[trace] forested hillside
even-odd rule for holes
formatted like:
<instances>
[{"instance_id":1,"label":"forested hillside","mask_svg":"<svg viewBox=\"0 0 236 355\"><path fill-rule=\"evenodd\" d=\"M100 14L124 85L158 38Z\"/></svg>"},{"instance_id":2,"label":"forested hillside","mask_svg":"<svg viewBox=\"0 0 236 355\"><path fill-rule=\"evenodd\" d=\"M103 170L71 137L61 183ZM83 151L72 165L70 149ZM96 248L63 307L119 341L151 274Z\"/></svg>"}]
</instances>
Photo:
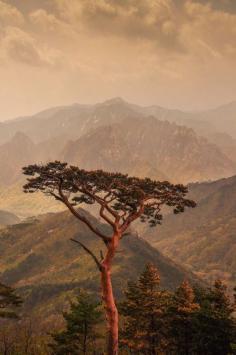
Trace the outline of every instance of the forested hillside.
<instances>
[{"instance_id":1,"label":"forested hillside","mask_svg":"<svg viewBox=\"0 0 236 355\"><path fill-rule=\"evenodd\" d=\"M64 303L68 302L68 297L73 295L79 287L99 291L98 273L92 259L69 238L76 238L87 245L98 255L104 247L88 229L67 212L61 213L44 215L34 221L17 224L0 231L0 240L1 258L0 262L1 280L18 288L20 292L26 299L24 305L26 312L32 311L44 314L52 314L63 308ZM114 284L116 295L120 297L123 288L127 280L132 280L140 273L146 263L151 261L157 267L160 273L162 286L172 289L186 278L194 282L200 282L197 278L180 266L164 256L145 241L137 236L134 231L133 235L125 237L115 260L114 271ZM94 218L90 216L94 223L98 224Z\"/></svg>"},{"instance_id":2,"label":"forested hillside","mask_svg":"<svg viewBox=\"0 0 236 355\"><path fill-rule=\"evenodd\" d=\"M145 237L150 241L160 250L175 260L191 268L209 280L219 277L224 279L234 287L236 274L236 261L235 257L236 253L236 187L236 176L228 179L224 179L210 183L194 184L190 185L190 197L195 199L198 203L197 207L194 211L188 210L185 215L174 216L170 215L163 221L163 224L158 233L148 230Z\"/></svg>"}]
</instances>

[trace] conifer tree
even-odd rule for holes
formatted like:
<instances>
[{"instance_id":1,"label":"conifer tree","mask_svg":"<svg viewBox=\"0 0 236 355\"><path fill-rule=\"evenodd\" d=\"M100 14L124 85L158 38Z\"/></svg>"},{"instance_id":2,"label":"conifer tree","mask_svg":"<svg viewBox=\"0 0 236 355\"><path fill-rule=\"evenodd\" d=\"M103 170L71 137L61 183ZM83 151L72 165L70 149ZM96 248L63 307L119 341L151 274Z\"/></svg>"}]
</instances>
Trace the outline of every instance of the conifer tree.
<instances>
[{"instance_id":1,"label":"conifer tree","mask_svg":"<svg viewBox=\"0 0 236 355\"><path fill-rule=\"evenodd\" d=\"M192 354L193 346L193 341L195 333L195 320L196 314L200 307L196 301L194 292L191 286L188 281L184 281L176 290L173 296L169 310L170 324L170 331L169 335L172 340L172 345L174 352L180 355L187 355Z\"/></svg>"},{"instance_id":2,"label":"conifer tree","mask_svg":"<svg viewBox=\"0 0 236 355\"><path fill-rule=\"evenodd\" d=\"M128 288L125 292L126 300L120 304L120 308L121 314L125 317L124 324L121 336L121 345L127 348L135 354L146 354L154 355L159 354L160 349L164 348L166 344L166 336L165 332L166 328L165 319L165 312L167 304L170 295L165 291L160 290L160 279L157 269L152 264L148 264L136 283L133 282L128 284Z\"/></svg>"},{"instance_id":3,"label":"conifer tree","mask_svg":"<svg viewBox=\"0 0 236 355\"><path fill-rule=\"evenodd\" d=\"M49 345L52 349L54 355L65 355L92 354L90 353L96 354L96 340L100 337L96 329L96 325L100 324L102 322L101 315L101 311L99 308L99 304L92 299L89 295L83 292L77 297L77 301L71 303L71 307L70 312L62 314L66 322L66 330L56 333L52 335L54 343Z\"/></svg>"},{"instance_id":4,"label":"conifer tree","mask_svg":"<svg viewBox=\"0 0 236 355\"><path fill-rule=\"evenodd\" d=\"M139 219L143 222L147 222L150 226L154 227L160 224L162 219L161 209L165 206L171 208L175 214L184 212L186 208L192 208L196 206L195 202L186 198L188 188L180 184L174 185L166 181L161 182L147 178L142 179L118 173L112 173L101 170L87 171L75 166L69 166L57 160L43 165L30 165L23 168L24 174L28 176L28 181L24 188L25 193L33 193L40 191L47 195L52 196L65 205L74 217L86 225L103 244L105 252L100 253L100 258L86 245L75 239L71 239L78 245L93 259L100 273L100 279L103 301L106 314L108 336L107 351L108 355L118 355L119 329L119 316L114 295L112 283L112 268L114 259L122 239L135 221ZM101 219L110 227L109 232L104 231L94 225L93 221L77 207L83 203L97 205Z\"/></svg>"},{"instance_id":5,"label":"conifer tree","mask_svg":"<svg viewBox=\"0 0 236 355\"><path fill-rule=\"evenodd\" d=\"M235 336L236 334L236 328L235 319L232 314L235 310L235 305L227 294L227 287L223 284L221 280L216 280L212 288L206 290L202 290L198 295L199 300L201 307L199 310L196 321L196 333L194 345L197 353L210 355L217 354L226 355L232 352L232 344L236 342Z\"/></svg>"},{"instance_id":6,"label":"conifer tree","mask_svg":"<svg viewBox=\"0 0 236 355\"><path fill-rule=\"evenodd\" d=\"M0 284L0 318L17 318L17 315L16 310L22 303L22 301L20 297L16 294L14 289L1 283Z\"/></svg>"}]
</instances>

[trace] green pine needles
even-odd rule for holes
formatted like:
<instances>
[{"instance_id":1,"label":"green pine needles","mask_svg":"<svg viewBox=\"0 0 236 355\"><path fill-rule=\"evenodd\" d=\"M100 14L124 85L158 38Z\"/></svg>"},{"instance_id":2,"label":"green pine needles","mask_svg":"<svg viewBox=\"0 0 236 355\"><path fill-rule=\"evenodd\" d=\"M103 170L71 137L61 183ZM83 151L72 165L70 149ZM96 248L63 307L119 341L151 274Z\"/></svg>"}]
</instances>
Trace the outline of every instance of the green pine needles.
<instances>
[{"instance_id":1,"label":"green pine needles","mask_svg":"<svg viewBox=\"0 0 236 355\"><path fill-rule=\"evenodd\" d=\"M102 321L102 316L101 305L95 301L90 295L84 292L81 292L76 301L71 303L69 312L63 314L66 324L66 329L60 332L53 334L53 343L49 345L52 349L54 355L60 355L97 354L94 351L98 346L97 342L100 337L99 326Z\"/></svg>"}]
</instances>

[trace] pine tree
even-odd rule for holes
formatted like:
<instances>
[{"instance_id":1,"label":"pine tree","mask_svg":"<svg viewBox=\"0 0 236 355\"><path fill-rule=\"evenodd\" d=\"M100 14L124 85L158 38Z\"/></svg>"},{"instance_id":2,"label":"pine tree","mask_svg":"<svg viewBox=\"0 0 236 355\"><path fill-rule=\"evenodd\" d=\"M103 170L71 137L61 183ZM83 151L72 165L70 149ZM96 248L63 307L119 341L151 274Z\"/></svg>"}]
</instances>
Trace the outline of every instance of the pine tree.
<instances>
[{"instance_id":1,"label":"pine tree","mask_svg":"<svg viewBox=\"0 0 236 355\"><path fill-rule=\"evenodd\" d=\"M53 350L53 355L66 355L91 354L91 353L95 354L96 344L95 346L96 341L99 337L96 327L101 321L101 312L99 308L99 304L95 302L89 295L85 293L81 293L77 298L76 302L71 303L71 307L70 312L62 314L66 322L66 328L65 330L52 335L54 343L49 345Z\"/></svg>"},{"instance_id":2,"label":"pine tree","mask_svg":"<svg viewBox=\"0 0 236 355\"><path fill-rule=\"evenodd\" d=\"M192 354L193 345L193 341L195 333L195 320L196 314L200 307L196 301L194 292L191 286L188 281L184 281L176 290L173 297L169 310L170 328L170 332L169 334L172 339L172 346L176 354L181 355L187 355Z\"/></svg>"},{"instance_id":3,"label":"pine tree","mask_svg":"<svg viewBox=\"0 0 236 355\"><path fill-rule=\"evenodd\" d=\"M197 331L195 341L195 350L197 353L210 355L217 354L226 355L232 352L231 344L236 343L235 335L236 329L235 319L232 315L235 310L235 305L227 294L227 287L220 280L216 280L212 288L198 292L198 296L201 307L198 313L196 327Z\"/></svg>"},{"instance_id":4,"label":"pine tree","mask_svg":"<svg viewBox=\"0 0 236 355\"><path fill-rule=\"evenodd\" d=\"M128 287L125 292L126 300L120 304L120 309L121 313L124 317L124 325L121 334L121 345L127 348L135 354L146 354L154 355L159 354L160 349L165 347L166 343L165 330L165 310L170 295L165 291L160 291L160 279L157 269L152 264L148 264L137 282L128 283Z\"/></svg>"},{"instance_id":5,"label":"pine tree","mask_svg":"<svg viewBox=\"0 0 236 355\"><path fill-rule=\"evenodd\" d=\"M17 295L16 294L14 289L1 283L0 284L0 318L17 318L17 315L16 310L22 303L22 302L21 298Z\"/></svg>"},{"instance_id":6,"label":"pine tree","mask_svg":"<svg viewBox=\"0 0 236 355\"><path fill-rule=\"evenodd\" d=\"M66 163L56 161L41 165L34 164L23 168L24 174L28 176L27 182L24 186L25 193L33 193L40 191L47 195L52 197L64 204L75 218L86 225L95 236L103 242L106 250L101 259L85 244L76 239L71 239L92 258L100 274L100 282L104 307L106 313L107 329L107 351L109 355L117 355L119 340L119 316L112 286L112 270L114 259L122 238L124 238L132 224L139 219L153 227L160 225L162 218L162 208L169 205L175 214L184 212L186 208L192 208L196 206L195 202L186 198L188 188L180 184L174 185L167 181L161 182L147 178L143 179L122 174L106 172L101 170L87 171L75 166L70 166ZM109 233L99 227L96 227L88 215L84 214L82 210L77 208L83 203L88 204L96 204L100 216L105 223L111 227Z\"/></svg>"}]
</instances>

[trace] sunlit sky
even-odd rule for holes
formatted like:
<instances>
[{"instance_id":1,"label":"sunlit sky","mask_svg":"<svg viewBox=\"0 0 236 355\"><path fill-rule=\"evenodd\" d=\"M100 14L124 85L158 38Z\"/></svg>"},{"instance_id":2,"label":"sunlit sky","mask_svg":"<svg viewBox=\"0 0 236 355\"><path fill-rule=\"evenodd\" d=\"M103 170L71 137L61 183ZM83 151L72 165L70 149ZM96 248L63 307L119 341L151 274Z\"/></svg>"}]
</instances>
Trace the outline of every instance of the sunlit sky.
<instances>
[{"instance_id":1,"label":"sunlit sky","mask_svg":"<svg viewBox=\"0 0 236 355\"><path fill-rule=\"evenodd\" d=\"M51 106L68 104L76 102L85 103L92 103L118 96L135 103L146 104L153 104L184 109L199 109L213 107L236 99L236 0L212 0L206 1L186 0L27 0L8 0L0 1L0 121L18 116L30 114Z\"/></svg>"}]
</instances>

